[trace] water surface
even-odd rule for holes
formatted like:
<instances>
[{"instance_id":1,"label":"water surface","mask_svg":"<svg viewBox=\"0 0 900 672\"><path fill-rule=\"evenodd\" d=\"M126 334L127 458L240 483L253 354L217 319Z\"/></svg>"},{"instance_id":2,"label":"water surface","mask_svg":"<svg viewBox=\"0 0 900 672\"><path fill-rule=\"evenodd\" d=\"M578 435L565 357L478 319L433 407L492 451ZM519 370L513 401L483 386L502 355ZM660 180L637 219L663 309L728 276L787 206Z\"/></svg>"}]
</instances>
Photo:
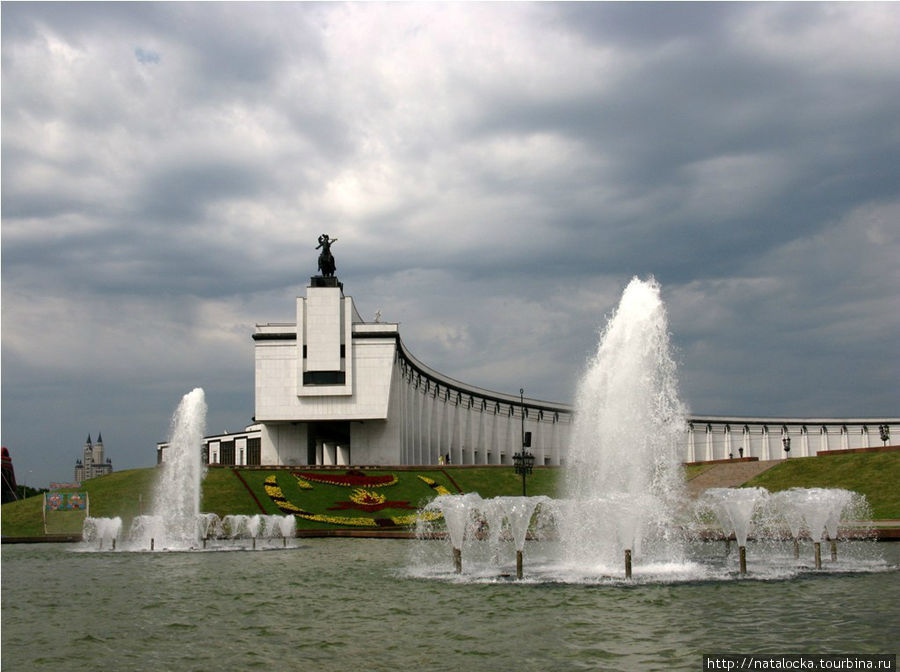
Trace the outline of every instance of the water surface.
<instances>
[{"instance_id":1,"label":"water surface","mask_svg":"<svg viewBox=\"0 0 900 672\"><path fill-rule=\"evenodd\" d=\"M301 541L289 550L175 553L75 552L76 545L2 546L2 664L4 670L319 670L323 672L354 670L699 670L703 653L740 652L803 653L896 653L900 615L900 544L878 544L890 569L868 572L805 572L787 580L691 581L669 584L526 582L419 577L409 569L413 545L431 542L330 539Z\"/></svg>"}]
</instances>

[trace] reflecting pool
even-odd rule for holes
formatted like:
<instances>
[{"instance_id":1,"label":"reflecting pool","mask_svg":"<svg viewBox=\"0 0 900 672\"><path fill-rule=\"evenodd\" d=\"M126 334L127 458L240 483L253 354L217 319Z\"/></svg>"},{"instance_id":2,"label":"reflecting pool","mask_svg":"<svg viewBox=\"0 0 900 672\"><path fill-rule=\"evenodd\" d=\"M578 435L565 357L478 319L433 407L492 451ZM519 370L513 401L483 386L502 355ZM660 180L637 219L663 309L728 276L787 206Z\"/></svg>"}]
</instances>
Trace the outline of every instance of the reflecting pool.
<instances>
[{"instance_id":1,"label":"reflecting pool","mask_svg":"<svg viewBox=\"0 0 900 672\"><path fill-rule=\"evenodd\" d=\"M787 579L703 580L668 583L574 583L452 578L449 556L446 578L422 577L413 570L418 541L325 539L296 541L287 550L161 553L75 552L76 545L6 545L2 547L2 662L4 670L320 670L325 672L355 670L698 670L704 653L740 652L771 653L895 653L900 619L900 544L879 543L885 567L865 572L805 572Z\"/></svg>"}]
</instances>

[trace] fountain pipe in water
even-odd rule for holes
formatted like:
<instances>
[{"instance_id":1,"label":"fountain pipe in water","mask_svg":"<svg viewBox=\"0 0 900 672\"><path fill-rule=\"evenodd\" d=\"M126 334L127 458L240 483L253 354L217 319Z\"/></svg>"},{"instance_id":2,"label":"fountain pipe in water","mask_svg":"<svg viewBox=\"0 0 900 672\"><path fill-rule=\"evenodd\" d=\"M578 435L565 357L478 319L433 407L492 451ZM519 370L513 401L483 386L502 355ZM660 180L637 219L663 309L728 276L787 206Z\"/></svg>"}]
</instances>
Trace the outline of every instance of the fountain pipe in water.
<instances>
[{"instance_id":1,"label":"fountain pipe in water","mask_svg":"<svg viewBox=\"0 0 900 672\"><path fill-rule=\"evenodd\" d=\"M795 559L799 559L800 555L800 549L799 542L797 538L793 538L794 552L794 557Z\"/></svg>"},{"instance_id":2,"label":"fountain pipe in water","mask_svg":"<svg viewBox=\"0 0 900 672\"><path fill-rule=\"evenodd\" d=\"M632 553L631 549L625 549L624 553L625 569L625 578L629 580L632 576Z\"/></svg>"},{"instance_id":3,"label":"fountain pipe in water","mask_svg":"<svg viewBox=\"0 0 900 672\"><path fill-rule=\"evenodd\" d=\"M831 558L832 562L837 562L837 544L835 539L830 539L831 551Z\"/></svg>"},{"instance_id":4,"label":"fountain pipe in water","mask_svg":"<svg viewBox=\"0 0 900 672\"><path fill-rule=\"evenodd\" d=\"M114 536L112 539L112 550L116 550L116 539ZM833 553L833 559L836 559L836 548Z\"/></svg>"},{"instance_id":5,"label":"fountain pipe in water","mask_svg":"<svg viewBox=\"0 0 900 672\"><path fill-rule=\"evenodd\" d=\"M523 551L517 549L516 554L516 573L517 579L523 579Z\"/></svg>"},{"instance_id":6,"label":"fountain pipe in water","mask_svg":"<svg viewBox=\"0 0 900 672\"><path fill-rule=\"evenodd\" d=\"M455 573L460 574L462 573L462 556L461 549L457 548L453 548L453 554Z\"/></svg>"},{"instance_id":7,"label":"fountain pipe in water","mask_svg":"<svg viewBox=\"0 0 900 672\"><path fill-rule=\"evenodd\" d=\"M814 544L815 567L818 571L822 569L821 554L821 543L817 540Z\"/></svg>"},{"instance_id":8,"label":"fountain pipe in water","mask_svg":"<svg viewBox=\"0 0 900 672\"><path fill-rule=\"evenodd\" d=\"M155 546L155 540L156 539L152 538L150 540L150 550L153 551Z\"/></svg>"},{"instance_id":9,"label":"fountain pipe in water","mask_svg":"<svg viewBox=\"0 0 900 672\"><path fill-rule=\"evenodd\" d=\"M747 575L746 556L746 546L739 546L739 557L740 575Z\"/></svg>"},{"instance_id":10,"label":"fountain pipe in water","mask_svg":"<svg viewBox=\"0 0 900 672\"><path fill-rule=\"evenodd\" d=\"M256 550L256 536L252 537L252 550Z\"/></svg>"}]
</instances>

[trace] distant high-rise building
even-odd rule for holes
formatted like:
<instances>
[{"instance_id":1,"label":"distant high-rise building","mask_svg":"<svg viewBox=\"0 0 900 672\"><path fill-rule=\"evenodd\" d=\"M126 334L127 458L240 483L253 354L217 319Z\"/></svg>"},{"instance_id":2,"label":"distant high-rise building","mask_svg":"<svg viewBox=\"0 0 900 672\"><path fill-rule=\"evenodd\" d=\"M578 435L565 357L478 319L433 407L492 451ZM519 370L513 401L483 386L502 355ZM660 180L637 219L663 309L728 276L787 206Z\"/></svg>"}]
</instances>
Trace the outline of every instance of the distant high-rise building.
<instances>
[{"instance_id":1,"label":"distant high-rise building","mask_svg":"<svg viewBox=\"0 0 900 672\"><path fill-rule=\"evenodd\" d=\"M83 451L83 459L77 459L74 471L74 481L79 482L111 473L113 469L110 457L104 461L104 451L102 438L102 434L98 434L96 443L92 442L90 435L88 435Z\"/></svg>"}]
</instances>

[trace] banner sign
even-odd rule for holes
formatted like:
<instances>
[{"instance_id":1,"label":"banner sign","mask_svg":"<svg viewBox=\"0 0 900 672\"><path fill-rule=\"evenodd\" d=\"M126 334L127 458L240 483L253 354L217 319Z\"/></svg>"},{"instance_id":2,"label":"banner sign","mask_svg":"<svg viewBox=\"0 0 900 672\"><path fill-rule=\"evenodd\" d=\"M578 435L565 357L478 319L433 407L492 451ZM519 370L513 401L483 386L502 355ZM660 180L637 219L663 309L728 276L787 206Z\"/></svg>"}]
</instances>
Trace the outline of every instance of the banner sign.
<instances>
[{"instance_id":1,"label":"banner sign","mask_svg":"<svg viewBox=\"0 0 900 672\"><path fill-rule=\"evenodd\" d=\"M87 497L86 493L65 493L53 492L46 495L46 510L51 511L76 510L85 510L87 506Z\"/></svg>"},{"instance_id":2,"label":"banner sign","mask_svg":"<svg viewBox=\"0 0 900 672\"><path fill-rule=\"evenodd\" d=\"M51 491L60 490L66 489L67 490L77 489L81 487L81 483L79 482L59 483L61 482L49 482L49 488Z\"/></svg>"}]
</instances>

